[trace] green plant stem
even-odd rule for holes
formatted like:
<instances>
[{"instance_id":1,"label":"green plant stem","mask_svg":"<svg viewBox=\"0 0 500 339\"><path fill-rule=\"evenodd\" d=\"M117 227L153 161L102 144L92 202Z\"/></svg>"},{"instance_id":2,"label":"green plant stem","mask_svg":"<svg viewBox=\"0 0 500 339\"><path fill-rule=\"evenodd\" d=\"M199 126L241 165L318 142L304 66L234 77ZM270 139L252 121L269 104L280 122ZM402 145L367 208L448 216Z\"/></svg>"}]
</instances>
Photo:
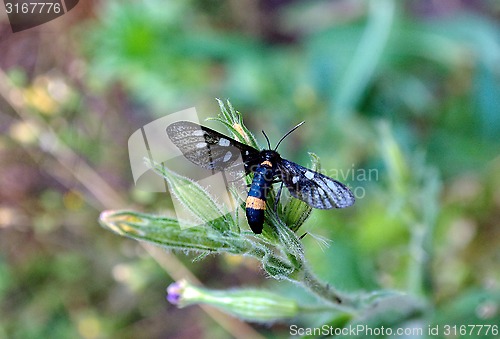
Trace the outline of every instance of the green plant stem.
<instances>
[{"instance_id":1,"label":"green plant stem","mask_svg":"<svg viewBox=\"0 0 500 339\"><path fill-rule=\"evenodd\" d=\"M416 179L424 183L421 187L421 192L419 197L425 197L417 200L416 205L412 207L412 213L409 222L411 233L411 240L409 244L409 251L411 256L408 271L408 290L415 295L427 297L432 295L432 273L431 269L433 250L433 240L438 213L440 185L440 181L437 172L430 167L425 165L424 159L422 157L419 163L422 169L416 172L421 174Z\"/></svg>"},{"instance_id":2,"label":"green plant stem","mask_svg":"<svg viewBox=\"0 0 500 339\"><path fill-rule=\"evenodd\" d=\"M414 295L425 296L432 294L432 280L431 265L433 248L432 247L432 242L435 223L435 220L426 220L422 223L416 222L412 223L412 236L409 246L410 258L411 260L408 269L408 291L412 292Z\"/></svg>"},{"instance_id":3,"label":"green plant stem","mask_svg":"<svg viewBox=\"0 0 500 339\"><path fill-rule=\"evenodd\" d=\"M302 270L298 272L296 278L298 279L292 281L304 287L322 300L326 302L336 309L352 313L357 306L355 300L350 296L337 290L328 284L318 279L305 264Z\"/></svg>"},{"instance_id":4,"label":"green plant stem","mask_svg":"<svg viewBox=\"0 0 500 339\"><path fill-rule=\"evenodd\" d=\"M424 250L424 246L425 230L423 225L413 225L412 236L410 244L409 243L410 260L408 272L408 287L411 292L417 295L424 295L424 274L426 258L425 259L426 254Z\"/></svg>"}]
</instances>

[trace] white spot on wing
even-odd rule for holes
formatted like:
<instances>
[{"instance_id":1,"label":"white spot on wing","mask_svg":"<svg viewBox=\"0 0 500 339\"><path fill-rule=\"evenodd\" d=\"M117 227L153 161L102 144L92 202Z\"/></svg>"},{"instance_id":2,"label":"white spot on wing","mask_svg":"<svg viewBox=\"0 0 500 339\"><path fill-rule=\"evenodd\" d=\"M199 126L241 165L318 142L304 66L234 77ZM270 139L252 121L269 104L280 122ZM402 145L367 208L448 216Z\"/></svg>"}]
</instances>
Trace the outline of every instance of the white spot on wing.
<instances>
[{"instance_id":1,"label":"white spot on wing","mask_svg":"<svg viewBox=\"0 0 500 339\"><path fill-rule=\"evenodd\" d=\"M204 136L205 134L206 133L202 130L198 130L200 129L193 131L192 134L194 136Z\"/></svg>"},{"instance_id":2,"label":"white spot on wing","mask_svg":"<svg viewBox=\"0 0 500 339\"><path fill-rule=\"evenodd\" d=\"M230 160L232 155L233 154L229 151L227 152L226 152L225 156L224 154L223 162L226 162Z\"/></svg>"},{"instance_id":3,"label":"white spot on wing","mask_svg":"<svg viewBox=\"0 0 500 339\"><path fill-rule=\"evenodd\" d=\"M230 145L230 141L227 139L221 138L218 143L221 146L228 146Z\"/></svg>"},{"instance_id":4,"label":"white spot on wing","mask_svg":"<svg viewBox=\"0 0 500 339\"><path fill-rule=\"evenodd\" d=\"M327 186L331 189L335 191L337 190L337 187L334 181L328 180L327 182Z\"/></svg>"},{"instance_id":5,"label":"white spot on wing","mask_svg":"<svg viewBox=\"0 0 500 339\"><path fill-rule=\"evenodd\" d=\"M304 175L305 175L306 178L310 179L310 180L314 178L314 173L310 171L306 171Z\"/></svg>"},{"instance_id":6,"label":"white spot on wing","mask_svg":"<svg viewBox=\"0 0 500 339\"><path fill-rule=\"evenodd\" d=\"M201 148L199 149L207 147L207 143L205 142L201 142L196 144L196 148Z\"/></svg>"},{"instance_id":7,"label":"white spot on wing","mask_svg":"<svg viewBox=\"0 0 500 339\"><path fill-rule=\"evenodd\" d=\"M299 178L299 176L295 176L293 177L292 178L292 183L295 184L298 182Z\"/></svg>"}]
</instances>

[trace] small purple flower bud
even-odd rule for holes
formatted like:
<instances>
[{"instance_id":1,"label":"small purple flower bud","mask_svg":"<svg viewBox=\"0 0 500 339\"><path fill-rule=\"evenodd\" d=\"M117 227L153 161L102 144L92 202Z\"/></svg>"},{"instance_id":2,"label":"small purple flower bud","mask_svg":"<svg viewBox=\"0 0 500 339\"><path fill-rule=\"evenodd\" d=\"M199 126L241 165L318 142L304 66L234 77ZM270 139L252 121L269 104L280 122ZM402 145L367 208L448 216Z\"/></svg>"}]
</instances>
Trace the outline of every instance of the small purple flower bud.
<instances>
[{"instance_id":1,"label":"small purple flower bud","mask_svg":"<svg viewBox=\"0 0 500 339\"><path fill-rule=\"evenodd\" d=\"M171 303L175 305L178 305L181 298L181 295L184 290L186 284L185 281L181 280L181 281L170 284L167 289L167 297L166 299Z\"/></svg>"}]
</instances>

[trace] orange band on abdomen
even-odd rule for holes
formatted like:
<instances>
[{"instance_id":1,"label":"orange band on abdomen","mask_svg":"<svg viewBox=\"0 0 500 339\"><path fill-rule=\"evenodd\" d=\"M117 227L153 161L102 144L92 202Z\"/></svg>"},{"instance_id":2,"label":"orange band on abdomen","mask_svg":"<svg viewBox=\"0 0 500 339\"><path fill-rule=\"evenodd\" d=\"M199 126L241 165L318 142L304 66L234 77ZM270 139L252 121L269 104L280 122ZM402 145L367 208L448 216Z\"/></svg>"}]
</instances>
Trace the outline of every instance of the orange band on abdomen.
<instances>
[{"instance_id":1,"label":"orange band on abdomen","mask_svg":"<svg viewBox=\"0 0 500 339\"><path fill-rule=\"evenodd\" d=\"M248 196L246 200L246 208L250 208L260 210L265 210L266 208L266 202L262 199L250 196Z\"/></svg>"}]
</instances>

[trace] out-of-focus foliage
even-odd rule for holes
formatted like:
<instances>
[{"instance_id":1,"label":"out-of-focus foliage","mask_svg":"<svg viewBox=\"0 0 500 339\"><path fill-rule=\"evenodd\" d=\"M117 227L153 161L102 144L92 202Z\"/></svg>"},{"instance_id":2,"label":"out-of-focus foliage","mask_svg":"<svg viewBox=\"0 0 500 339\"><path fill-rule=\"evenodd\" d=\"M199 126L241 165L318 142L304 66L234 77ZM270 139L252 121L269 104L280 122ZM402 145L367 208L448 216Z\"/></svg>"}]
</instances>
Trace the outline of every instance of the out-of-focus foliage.
<instances>
[{"instance_id":1,"label":"out-of-focus foliage","mask_svg":"<svg viewBox=\"0 0 500 339\"><path fill-rule=\"evenodd\" d=\"M500 172L500 82L499 5L494 1L288 1L274 2L198 1L182 2L149 0L141 1L109 1L86 6L79 4L74 11L88 10L70 22L61 23L57 35L32 30L2 42L0 67L8 76L15 91L5 89L6 78L1 77L0 210L0 337L24 338L29 337L222 337L228 334L196 308L177 310L166 306L163 289L172 281L136 243L115 236L97 226L97 216L102 209L131 207L162 214L171 206L166 195L139 192L134 189L125 145L130 134L149 121L192 105L213 116L218 110L214 97L229 98L255 132L264 129L273 142L302 119L307 123L285 141L279 150L286 158L307 166L309 150L321 156L323 172L351 184L358 199L355 207L344 211L314 211L304 228L333 240L327 249L308 235L303 240L306 256L317 273L335 287L348 291L388 288L411 292L427 300L435 311L418 320L416 326L427 328L427 324L499 324ZM192 262L192 257L178 256L204 283L214 288L269 285L283 293L298 297L294 287L266 280L254 262L227 257ZM280 325L256 329L262 333L286 337L289 329ZM297 319L301 326L321 326L332 319ZM113 195L89 173L85 165L114 190Z\"/></svg>"}]
</instances>

